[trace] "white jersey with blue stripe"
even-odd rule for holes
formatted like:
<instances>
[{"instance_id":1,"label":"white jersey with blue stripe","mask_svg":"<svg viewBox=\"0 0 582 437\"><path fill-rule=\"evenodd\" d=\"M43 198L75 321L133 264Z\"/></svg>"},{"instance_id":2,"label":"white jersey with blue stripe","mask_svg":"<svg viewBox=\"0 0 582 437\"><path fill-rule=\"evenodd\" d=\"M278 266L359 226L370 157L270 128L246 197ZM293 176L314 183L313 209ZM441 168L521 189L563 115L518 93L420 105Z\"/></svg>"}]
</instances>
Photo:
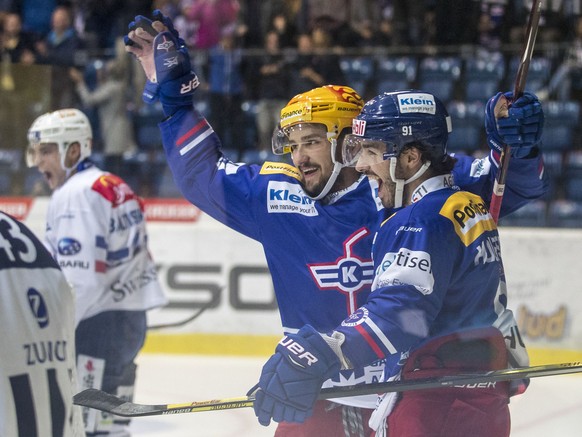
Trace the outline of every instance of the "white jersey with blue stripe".
<instances>
[{"instance_id":1,"label":"white jersey with blue stripe","mask_svg":"<svg viewBox=\"0 0 582 437\"><path fill-rule=\"evenodd\" d=\"M72 397L76 390L74 319L74 295L58 265L40 241L24 225L0 211L0 326L3 334L0 338L0 348L2 355L0 362L0 436L39 437L47 436L79 437L85 435L82 421L80 408L72 406Z\"/></svg>"},{"instance_id":2,"label":"white jersey with blue stripe","mask_svg":"<svg viewBox=\"0 0 582 437\"><path fill-rule=\"evenodd\" d=\"M69 178L51 197L47 213L46 243L76 293L76 323L105 311L126 310L146 310L164 305L167 299L159 281L154 263L148 251L146 226L142 202L122 179L99 169L88 162L79 166L79 171Z\"/></svg>"}]
</instances>

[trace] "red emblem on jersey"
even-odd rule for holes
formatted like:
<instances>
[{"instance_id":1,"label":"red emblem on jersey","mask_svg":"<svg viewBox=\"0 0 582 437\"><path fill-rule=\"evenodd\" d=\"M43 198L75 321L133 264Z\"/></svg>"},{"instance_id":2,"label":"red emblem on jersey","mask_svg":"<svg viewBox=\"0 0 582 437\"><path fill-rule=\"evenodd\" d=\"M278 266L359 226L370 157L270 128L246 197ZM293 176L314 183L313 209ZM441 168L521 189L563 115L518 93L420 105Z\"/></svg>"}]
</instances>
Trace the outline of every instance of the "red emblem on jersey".
<instances>
[{"instance_id":1,"label":"red emblem on jersey","mask_svg":"<svg viewBox=\"0 0 582 437\"><path fill-rule=\"evenodd\" d=\"M112 174L105 174L97 179L91 188L110 202L114 208L129 200L138 199L138 197L127 184L127 183L117 176Z\"/></svg>"}]
</instances>

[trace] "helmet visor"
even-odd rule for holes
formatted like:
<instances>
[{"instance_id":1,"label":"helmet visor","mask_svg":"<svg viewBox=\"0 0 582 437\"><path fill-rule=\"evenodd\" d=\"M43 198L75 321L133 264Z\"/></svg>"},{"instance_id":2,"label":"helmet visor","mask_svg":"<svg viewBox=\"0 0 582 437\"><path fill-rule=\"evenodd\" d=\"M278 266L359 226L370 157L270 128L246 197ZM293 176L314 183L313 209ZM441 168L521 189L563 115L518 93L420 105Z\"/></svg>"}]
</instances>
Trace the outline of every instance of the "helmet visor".
<instances>
[{"instance_id":1,"label":"helmet visor","mask_svg":"<svg viewBox=\"0 0 582 437\"><path fill-rule=\"evenodd\" d=\"M380 139L366 138L352 134L347 135L342 144L342 157L344 165L354 167L360 159L365 160L368 165L376 164L390 158L398 155L398 144L389 142Z\"/></svg>"},{"instance_id":2,"label":"helmet visor","mask_svg":"<svg viewBox=\"0 0 582 437\"><path fill-rule=\"evenodd\" d=\"M280 155L292 152L294 148L301 146L306 149L312 150L326 146L330 144L327 133L327 129L324 124L314 123L299 123L282 129L279 124L275 129L272 138L272 149L274 154Z\"/></svg>"}]
</instances>

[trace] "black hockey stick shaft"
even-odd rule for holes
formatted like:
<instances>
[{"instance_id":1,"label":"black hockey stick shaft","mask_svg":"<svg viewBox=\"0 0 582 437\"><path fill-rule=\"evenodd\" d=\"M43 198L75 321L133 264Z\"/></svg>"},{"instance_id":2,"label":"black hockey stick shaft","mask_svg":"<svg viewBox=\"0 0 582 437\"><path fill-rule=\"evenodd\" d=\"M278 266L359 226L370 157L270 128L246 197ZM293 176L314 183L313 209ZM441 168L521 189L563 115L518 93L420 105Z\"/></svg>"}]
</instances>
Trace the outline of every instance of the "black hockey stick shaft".
<instances>
[{"instance_id":1,"label":"black hockey stick shaft","mask_svg":"<svg viewBox=\"0 0 582 437\"><path fill-rule=\"evenodd\" d=\"M533 0L529 16L526 31L525 42L520 62L517 73L514 88L513 99L516 100L523 94L530 63L532 56L538 29L542 0ZM500 156L499 169L494 185L490 206L490 212L496 224L498 221L503 197L510 158L510 151L508 145L504 145Z\"/></svg>"},{"instance_id":2,"label":"black hockey stick shaft","mask_svg":"<svg viewBox=\"0 0 582 437\"><path fill-rule=\"evenodd\" d=\"M174 327L180 327L185 325L193 321L199 317L202 313L211 307L207 305L200 308L195 311L192 315L185 319L180 321L174 322L164 323L152 325L148 325L146 329L151 330L162 329Z\"/></svg>"},{"instance_id":3,"label":"black hockey stick shaft","mask_svg":"<svg viewBox=\"0 0 582 437\"><path fill-rule=\"evenodd\" d=\"M543 365L466 374L417 379L405 381L395 381L340 387L325 388L320 391L319 399L328 399L384 393L416 390L435 389L447 387L461 387L469 385L493 383L503 381L582 372L582 362ZM96 389L87 389L75 395L73 399L74 404L99 410L125 417L134 417L188 413L253 407L254 395L234 398L177 404L165 404L155 405L137 404L125 401L115 396Z\"/></svg>"}]
</instances>

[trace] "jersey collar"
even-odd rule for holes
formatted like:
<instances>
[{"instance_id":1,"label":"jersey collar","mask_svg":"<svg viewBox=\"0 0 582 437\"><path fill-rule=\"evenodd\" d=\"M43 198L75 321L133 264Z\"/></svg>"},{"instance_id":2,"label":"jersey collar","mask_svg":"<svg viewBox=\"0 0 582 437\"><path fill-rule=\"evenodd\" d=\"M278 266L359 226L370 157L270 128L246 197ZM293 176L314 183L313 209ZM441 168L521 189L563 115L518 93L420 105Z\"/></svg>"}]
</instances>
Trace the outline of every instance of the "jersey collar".
<instances>
[{"instance_id":1,"label":"jersey collar","mask_svg":"<svg viewBox=\"0 0 582 437\"><path fill-rule=\"evenodd\" d=\"M411 196L411 202L414 203L418 201L431 192L439 190L446 188L453 188L454 186L453 178L452 174L446 174L442 175L435 176L426 180L419 186L415 189Z\"/></svg>"}]
</instances>

